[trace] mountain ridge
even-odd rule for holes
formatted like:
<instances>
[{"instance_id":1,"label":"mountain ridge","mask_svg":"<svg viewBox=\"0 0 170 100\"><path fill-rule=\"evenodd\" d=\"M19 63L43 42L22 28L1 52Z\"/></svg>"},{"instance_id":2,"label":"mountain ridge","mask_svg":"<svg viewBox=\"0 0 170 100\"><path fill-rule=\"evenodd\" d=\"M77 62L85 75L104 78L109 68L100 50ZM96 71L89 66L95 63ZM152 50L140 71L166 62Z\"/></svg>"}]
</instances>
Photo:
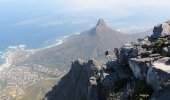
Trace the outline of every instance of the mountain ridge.
<instances>
[{"instance_id":1,"label":"mountain ridge","mask_svg":"<svg viewBox=\"0 0 170 100\"><path fill-rule=\"evenodd\" d=\"M148 100L169 100L170 98L169 94L170 88L170 72L169 68L170 64L170 23L168 27L166 22L161 25L155 27L152 35L148 37L138 40L138 42L133 42L128 44L124 44L121 48L115 48L115 54L117 59L109 61L105 63L99 63L93 59L86 62L79 60L73 60L71 69L68 74L65 75L61 80L58 85L55 85L51 91L45 96L44 100L56 100L54 99L61 100L137 100L141 99Z\"/></svg>"},{"instance_id":2,"label":"mountain ridge","mask_svg":"<svg viewBox=\"0 0 170 100\"><path fill-rule=\"evenodd\" d=\"M124 43L127 42L128 39L126 35L122 33L116 31L107 26L107 24L103 21L105 20L100 19L95 27L89 30L85 31L80 34L71 36L66 39L62 44L46 49L35 53L25 60L26 63L35 63L42 64L42 62L46 62L45 65L46 66L51 66L50 64L54 63L55 62L52 66L62 66L66 64L67 66L71 63L67 64L65 62L65 61L69 61L67 63L76 58L89 59L93 57L99 59L104 59L104 52L108 49L113 50L114 47L118 47ZM62 68L62 67L59 69L68 69L66 68ZM62 64L59 63L63 62L62 63Z\"/></svg>"}]
</instances>

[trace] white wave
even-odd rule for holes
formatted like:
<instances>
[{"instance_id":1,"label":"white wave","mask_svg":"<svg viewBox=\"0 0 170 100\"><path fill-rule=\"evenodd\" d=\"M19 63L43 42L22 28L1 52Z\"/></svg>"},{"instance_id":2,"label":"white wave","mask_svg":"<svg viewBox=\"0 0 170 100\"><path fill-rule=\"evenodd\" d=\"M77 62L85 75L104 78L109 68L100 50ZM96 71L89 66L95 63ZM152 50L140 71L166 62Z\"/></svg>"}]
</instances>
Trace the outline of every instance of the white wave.
<instances>
[{"instance_id":1,"label":"white wave","mask_svg":"<svg viewBox=\"0 0 170 100\"><path fill-rule=\"evenodd\" d=\"M1 67L0 65L0 71L7 67L11 66L11 62L9 57L8 59L8 55L12 52L11 51L7 51L9 52L4 53L1 58L4 59L5 62L4 63Z\"/></svg>"},{"instance_id":2,"label":"white wave","mask_svg":"<svg viewBox=\"0 0 170 100\"><path fill-rule=\"evenodd\" d=\"M55 39L55 43L52 45L46 47L43 49L54 47L52 46L56 46L62 44L65 40L66 39L71 35L66 35L68 36L65 36L58 38Z\"/></svg>"},{"instance_id":3,"label":"white wave","mask_svg":"<svg viewBox=\"0 0 170 100\"><path fill-rule=\"evenodd\" d=\"M4 53L0 52L0 54L2 54L1 58L4 59L5 59L5 63L1 66L0 67L0 72L3 68L8 67L11 65L10 58L7 57L7 55L11 52L15 50L19 49L23 50L22 49L32 53L33 55L35 52L39 52L38 51L53 47L61 44L69 37L73 35L78 35L81 33L75 33L73 34L61 37L55 39L55 43L53 45L47 46L43 48L35 49L25 49L28 47L26 45L22 45L8 46L8 49L11 49L7 51L9 52ZM46 42L48 42L47 40Z\"/></svg>"},{"instance_id":4,"label":"white wave","mask_svg":"<svg viewBox=\"0 0 170 100\"><path fill-rule=\"evenodd\" d=\"M74 33L77 35L82 34L78 32L79 33Z\"/></svg>"},{"instance_id":5,"label":"white wave","mask_svg":"<svg viewBox=\"0 0 170 100\"><path fill-rule=\"evenodd\" d=\"M18 45L19 48L26 48L28 46L24 45Z\"/></svg>"},{"instance_id":6,"label":"white wave","mask_svg":"<svg viewBox=\"0 0 170 100\"><path fill-rule=\"evenodd\" d=\"M17 49L17 46L8 46L9 49Z\"/></svg>"},{"instance_id":7,"label":"white wave","mask_svg":"<svg viewBox=\"0 0 170 100\"><path fill-rule=\"evenodd\" d=\"M8 49L16 50L17 49L24 49L28 46L24 45L16 45L12 46L8 46Z\"/></svg>"}]
</instances>

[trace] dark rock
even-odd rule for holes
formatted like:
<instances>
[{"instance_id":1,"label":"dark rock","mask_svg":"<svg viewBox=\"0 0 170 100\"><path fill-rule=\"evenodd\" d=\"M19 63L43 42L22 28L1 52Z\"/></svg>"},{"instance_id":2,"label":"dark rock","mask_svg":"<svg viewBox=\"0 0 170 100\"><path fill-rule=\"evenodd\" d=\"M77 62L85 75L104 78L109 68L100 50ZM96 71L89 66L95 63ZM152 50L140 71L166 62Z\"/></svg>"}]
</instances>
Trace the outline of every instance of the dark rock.
<instances>
[{"instance_id":1,"label":"dark rock","mask_svg":"<svg viewBox=\"0 0 170 100\"><path fill-rule=\"evenodd\" d=\"M108 61L106 64L107 68L106 66L106 71L114 71L118 70L121 66L121 65L117 60L115 61Z\"/></svg>"},{"instance_id":2,"label":"dark rock","mask_svg":"<svg viewBox=\"0 0 170 100\"><path fill-rule=\"evenodd\" d=\"M114 52L117 59L119 56L119 49L118 48L114 48Z\"/></svg>"},{"instance_id":3,"label":"dark rock","mask_svg":"<svg viewBox=\"0 0 170 100\"><path fill-rule=\"evenodd\" d=\"M68 74L62 78L58 85L54 86L52 91L47 94L45 99L52 100L98 100L98 87L96 83L97 83L97 79L93 77L95 76L94 75L97 70L100 66L96 61L92 60L91 60L87 63L84 62L80 60L76 60L74 61L73 62L72 67Z\"/></svg>"},{"instance_id":4,"label":"dark rock","mask_svg":"<svg viewBox=\"0 0 170 100\"><path fill-rule=\"evenodd\" d=\"M165 81L162 85L161 83L161 87L154 92L151 97L151 100L170 100L170 80L167 81Z\"/></svg>"},{"instance_id":5,"label":"dark rock","mask_svg":"<svg viewBox=\"0 0 170 100\"><path fill-rule=\"evenodd\" d=\"M169 22L164 22L166 23L160 24L154 27L152 38L155 38L156 39L162 36L170 35L170 27Z\"/></svg>"},{"instance_id":6,"label":"dark rock","mask_svg":"<svg viewBox=\"0 0 170 100\"><path fill-rule=\"evenodd\" d=\"M170 74L167 73L161 70L154 67L151 67L148 72L147 75L147 79L146 79L148 84L152 86L153 89L158 89L160 84L162 84L166 79L170 77Z\"/></svg>"},{"instance_id":7,"label":"dark rock","mask_svg":"<svg viewBox=\"0 0 170 100\"><path fill-rule=\"evenodd\" d=\"M149 69L147 75L146 82L154 88L152 89L158 89L160 85L161 84L170 77L170 72L169 68L170 70L168 63L170 62L170 58L166 57L164 58L162 58L152 64L152 65Z\"/></svg>"},{"instance_id":8,"label":"dark rock","mask_svg":"<svg viewBox=\"0 0 170 100\"><path fill-rule=\"evenodd\" d=\"M138 55L138 48L136 48L131 44L126 44L122 47L121 48L119 54L119 55L118 59L120 64L125 65L126 65L130 62L128 62L130 58L137 57Z\"/></svg>"},{"instance_id":9,"label":"dark rock","mask_svg":"<svg viewBox=\"0 0 170 100\"><path fill-rule=\"evenodd\" d=\"M138 58L140 59L135 58L131 58L129 61L129 65L131 69L132 70L135 77L141 80L144 80L145 82L147 75L147 73L151 65L151 62L154 60L151 58Z\"/></svg>"}]
</instances>

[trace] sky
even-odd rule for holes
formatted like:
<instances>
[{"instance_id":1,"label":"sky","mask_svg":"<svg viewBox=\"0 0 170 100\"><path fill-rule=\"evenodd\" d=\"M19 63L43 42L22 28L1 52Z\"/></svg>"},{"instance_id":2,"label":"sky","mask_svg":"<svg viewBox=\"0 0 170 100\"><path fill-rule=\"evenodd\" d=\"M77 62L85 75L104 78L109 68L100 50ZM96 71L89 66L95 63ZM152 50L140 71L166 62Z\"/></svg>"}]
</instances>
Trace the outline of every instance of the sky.
<instances>
[{"instance_id":1,"label":"sky","mask_svg":"<svg viewBox=\"0 0 170 100\"><path fill-rule=\"evenodd\" d=\"M77 27L77 31L78 31L78 27L80 31L87 28L94 26L99 18L101 18L105 19L108 24L112 27L114 28L129 27L151 27L154 25L170 19L170 15L169 11L170 7L170 0L0 0L0 28L3 29L11 28L11 30L21 29L25 30L26 29L34 29L39 30L44 28L48 29L52 27L66 27L69 29ZM5 32L7 31L3 31L1 33Z\"/></svg>"}]
</instances>

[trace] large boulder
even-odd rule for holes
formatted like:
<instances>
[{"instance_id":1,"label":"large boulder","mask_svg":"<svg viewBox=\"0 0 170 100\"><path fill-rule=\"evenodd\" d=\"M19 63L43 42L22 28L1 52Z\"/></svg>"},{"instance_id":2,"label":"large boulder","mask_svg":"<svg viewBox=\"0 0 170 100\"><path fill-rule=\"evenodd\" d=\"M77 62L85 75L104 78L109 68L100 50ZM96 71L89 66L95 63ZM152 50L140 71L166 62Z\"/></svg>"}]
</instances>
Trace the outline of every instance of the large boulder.
<instances>
[{"instance_id":1,"label":"large boulder","mask_svg":"<svg viewBox=\"0 0 170 100\"><path fill-rule=\"evenodd\" d=\"M113 71L111 72L118 70L121 66L121 64L116 60L114 61L108 61L106 64L107 68L106 66L106 71Z\"/></svg>"},{"instance_id":2,"label":"large boulder","mask_svg":"<svg viewBox=\"0 0 170 100\"><path fill-rule=\"evenodd\" d=\"M131 58L129 61L129 65L131 69L132 70L135 77L141 80L144 80L145 82L147 75L147 73L151 65L151 63L153 59L151 58L138 58L140 59L136 58Z\"/></svg>"},{"instance_id":3,"label":"large boulder","mask_svg":"<svg viewBox=\"0 0 170 100\"><path fill-rule=\"evenodd\" d=\"M122 80L130 78L130 75L127 74L126 71L117 71L115 72L107 73L105 77L101 82L102 82L102 86L105 87L106 87L110 88L115 87L115 83Z\"/></svg>"},{"instance_id":4,"label":"large boulder","mask_svg":"<svg viewBox=\"0 0 170 100\"><path fill-rule=\"evenodd\" d=\"M151 85L153 89L158 89L160 85L161 84L166 80L169 78L170 78L170 63L169 65L170 61L170 58L166 57L161 59L160 59L152 64L152 65L149 69L147 75L146 82L150 85Z\"/></svg>"},{"instance_id":5,"label":"large boulder","mask_svg":"<svg viewBox=\"0 0 170 100\"><path fill-rule=\"evenodd\" d=\"M168 47L163 47L162 51L162 55L165 56L170 57L170 46L166 46Z\"/></svg>"},{"instance_id":6,"label":"large boulder","mask_svg":"<svg viewBox=\"0 0 170 100\"><path fill-rule=\"evenodd\" d=\"M126 65L130 62L128 62L130 58L134 58L138 56L138 48L135 47L131 44L127 44L123 45L120 49L120 51L118 57L119 63L123 65Z\"/></svg>"},{"instance_id":7,"label":"large boulder","mask_svg":"<svg viewBox=\"0 0 170 100\"><path fill-rule=\"evenodd\" d=\"M162 36L170 35L170 25L168 20L167 22L165 22L154 27L153 34L151 37L156 39Z\"/></svg>"},{"instance_id":8,"label":"large boulder","mask_svg":"<svg viewBox=\"0 0 170 100\"><path fill-rule=\"evenodd\" d=\"M167 80L162 84L161 83L161 87L154 92L151 97L151 100L170 100L170 80L169 79Z\"/></svg>"},{"instance_id":9,"label":"large boulder","mask_svg":"<svg viewBox=\"0 0 170 100\"><path fill-rule=\"evenodd\" d=\"M145 49L151 48L152 45L150 41L141 41L141 47L143 48L147 48Z\"/></svg>"}]
</instances>

